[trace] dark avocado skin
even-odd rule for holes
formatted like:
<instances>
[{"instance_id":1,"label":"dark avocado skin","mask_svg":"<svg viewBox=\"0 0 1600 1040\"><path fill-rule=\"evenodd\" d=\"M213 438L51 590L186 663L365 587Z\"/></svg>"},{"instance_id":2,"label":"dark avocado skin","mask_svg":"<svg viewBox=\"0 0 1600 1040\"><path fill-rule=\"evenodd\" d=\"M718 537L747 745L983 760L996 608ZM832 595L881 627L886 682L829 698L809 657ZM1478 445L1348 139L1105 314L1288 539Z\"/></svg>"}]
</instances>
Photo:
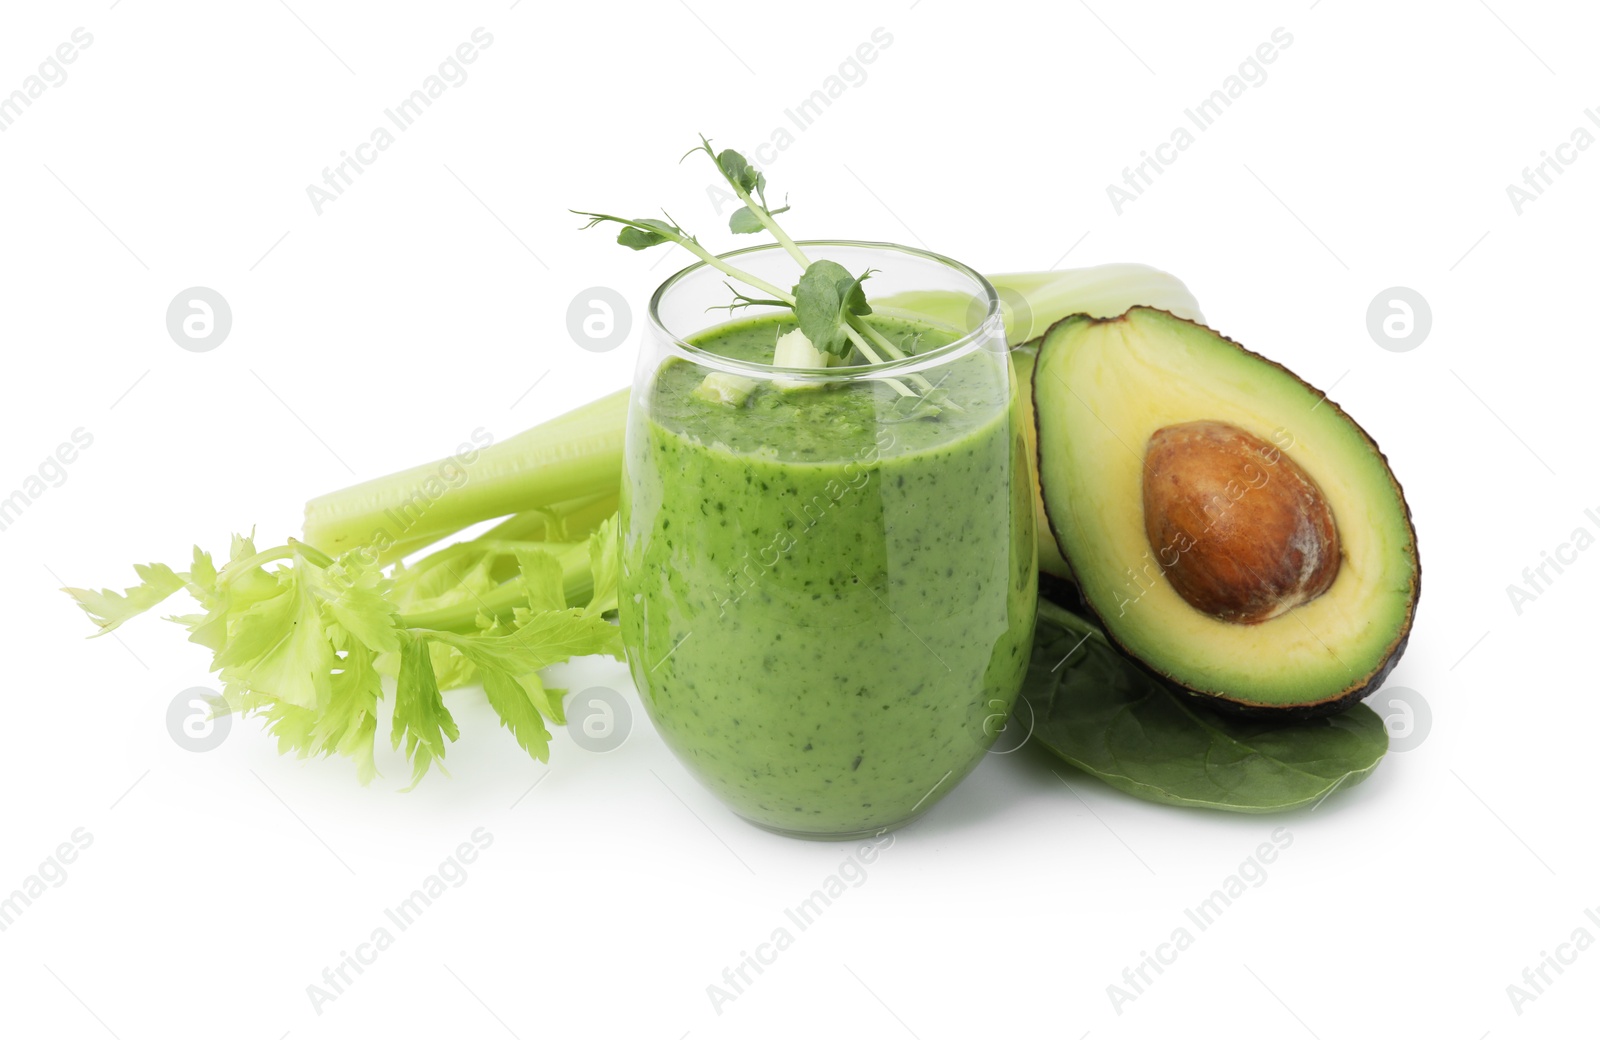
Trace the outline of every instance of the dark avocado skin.
<instances>
[{"instance_id":1,"label":"dark avocado skin","mask_svg":"<svg viewBox=\"0 0 1600 1040\"><path fill-rule=\"evenodd\" d=\"M1148 665L1136 650L1118 639L1075 584L1041 574L1040 594L1095 621L1113 644L1143 670L1168 688L1191 696L1215 709L1245 717L1266 718L1310 718L1338 714L1380 689L1399 662L1409 642L1421 590L1421 563L1411 508L1387 458L1370 435L1340 407L1288 368L1247 348L1207 326L1201 326L1221 338L1236 349L1279 370L1319 396L1361 434L1371 451L1383 462L1402 505L1414 564L1405 620L1378 667L1363 678L1328 698L1315 702L1292 704L1270 704L1250 701L1223 691L1209 691L1190 688ZM1097 318L1081 314L1061 318L1041 335L1021 346L1033 348L1035 360L1055 328L1071 322L1084 321L1097 324L1119 321L1123 318ZM1037 428L1039 411L1038 384L1030 375L1036 436L1036 471L1042 474L1043 434ZM1058 546L1062 544L1046 497L1045 513ZM1199 325L1165 311L1159 311L1178 321ZM1073 561L1062 551L1071 570ZM1059 594L1071 595L1069 599L1056 599Z\"/></svg>"}]
</instances>

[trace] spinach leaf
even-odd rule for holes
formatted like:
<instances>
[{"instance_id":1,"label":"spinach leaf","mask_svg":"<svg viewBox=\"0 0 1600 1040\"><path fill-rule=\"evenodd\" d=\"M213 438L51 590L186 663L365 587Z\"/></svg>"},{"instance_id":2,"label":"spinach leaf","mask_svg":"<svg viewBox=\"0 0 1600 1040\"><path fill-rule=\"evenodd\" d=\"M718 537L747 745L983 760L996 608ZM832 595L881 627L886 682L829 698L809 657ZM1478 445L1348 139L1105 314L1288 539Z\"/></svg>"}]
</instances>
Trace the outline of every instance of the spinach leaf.
<instances>
[{"instance_id":1,"label":"spinach leaf","mask_svg":"<svg viewBox=\"0 0 1600 1040\"><path fill-rule=\"evenodd\" d=\"M1381 717L1363 704L1338 715L1306 720L1255 719L1219 714L1183 693L1173 692L1121 654L1096 625L1042 599L1033 656L1022 697L1033 713L1032 737L1065 761L1123 791L1159 803L1251 813L1275 812L1315 804L1339 787L1356 783L1374 770L1388 748L1388 733Z\"/></svg>"}]
</instances>

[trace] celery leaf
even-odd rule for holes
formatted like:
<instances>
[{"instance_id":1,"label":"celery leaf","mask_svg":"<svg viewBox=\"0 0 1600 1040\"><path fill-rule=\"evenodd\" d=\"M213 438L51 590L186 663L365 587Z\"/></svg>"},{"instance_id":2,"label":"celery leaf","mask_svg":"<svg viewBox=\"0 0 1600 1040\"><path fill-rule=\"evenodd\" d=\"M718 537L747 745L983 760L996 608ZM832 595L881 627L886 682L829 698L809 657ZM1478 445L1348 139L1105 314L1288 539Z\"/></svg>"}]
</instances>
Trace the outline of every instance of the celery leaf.
<instances>
[{"instance_id":1,"label":"celery leaf","mask_svg":"<svg viewBox=\"0 0 1600 1040\"><path fill-rule=\"evenodd\" d=\"M547 689L539 670L582 654L622 655L620 629L601 615L615 608L620 567L616 516L599 523L587 543L482 538L445 547L411 566L381 567L361 548L333 558L299 541L258 552L251 537L235 536L225 567L197 548L188 574L157 563L136 568L141 584L123 592L67 590L104 632L185 588L201 611L172 618L190 631L190 640L208 648L223 687L216 709L261 718L282 754L347 756L364 784L374 778L377 717L386 674L396 677L391 742L410 762L412 788L443 758L459 731L440 691L478 681L503 725L531 756L547 761L550 737L547 721L563 724L562 689Z\"/></svg>"},{"instance_id":2,"label":"celery leaf","mask_svg":"<svg viewBox=\"0 0 1600 1040\"><path fill-rule=\"evenodd\" d=\"M621 561L621 543L618 518L614 516L602 524L589 538L589 557L594 586L593 598L585 608L586 614L597 615L617 609L618 602Z\"/></svg>"},{"instance_id":3,"label":"celery leaf","mask_svg":"<svg viewBox=\"0 0 1600 1040\"><path fill-rule=\"evenodd\" d=\"M107 588L97 591L73 588L64 589L101 629L97 635L113 631L125 621L150 609L184 587L184 580L164 564L154 563L134 566L141 583L128 588L119 593Z\"/></svg>"},{"instance_id":4,"label":"celery leaf","mask_svg":"<svg viewBox=\"0 0 1600 1040\"><path fill-rule=\"evenodd\" d=\"M391 732L391 746L398 749L404 739L407 755L413 766L412 784L406 790L413 789L436 760L442 763L446 751L445 742L457 740L459 731L440 694L426 642L422 637L405 640L401 648L401 661L396 688L396 699Z\"/></svg>"}]
</instances>

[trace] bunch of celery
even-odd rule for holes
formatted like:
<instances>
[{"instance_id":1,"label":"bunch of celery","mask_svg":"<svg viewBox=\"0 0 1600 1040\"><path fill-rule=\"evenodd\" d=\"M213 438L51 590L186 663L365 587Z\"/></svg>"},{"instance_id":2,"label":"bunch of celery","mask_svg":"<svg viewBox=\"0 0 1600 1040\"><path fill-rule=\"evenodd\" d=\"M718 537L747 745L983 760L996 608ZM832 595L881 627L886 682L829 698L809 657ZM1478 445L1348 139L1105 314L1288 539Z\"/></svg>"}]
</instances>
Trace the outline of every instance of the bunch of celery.
<instances>
[{"instance_id":1,"label":"bunch of celery","mask_svg":"<svg viewBox=\"0 0 1600 1040\"><path fill-rule=\"evenodd\" d=\"M312 499L307 505L302 539L260 552L248 538L236 537L222 567L197 547L187 572L156 563L135 568L141 583L124 591L67 589L104 633L184 590L198 603L201 612L172 617L209 651L223 689L215 710L261 716L284 754L347 756L365 783L375 776L374 749L385 676L393 676L392 746L405 748L415 785L459 734L440 691L478 683L506 728L530 755L546 761L550 736L546 721L563 724L562 691L545 686L540 669L584 654L623 655L618 630L606 616L617 608L620 542L616 519L628 392L620 391L479 452L456 487L438 483L447 459ZM1110 317L1140 303L1198 319L1196 301L1176 278L1138 264L992 278L1003 298L1010 342L1023 343L1058 319L1078 312ZM901 293L872 304L964 328L972 301L956 293ZM437 547L469 527L496 518L499 522L477 537ZM1047 528L1040 526L1041 558L1060 560ZM1014 356L1025 379L1033 361L1025 344Z\"/></svg>"},{"instance_id":2,"label":"bunch of celery","mask_svg":"<svg viewBox=\"0 0 1600 1040\"><path fill-rule=\"evenodd\" d=\"M548 720L561 725L563 690L546 687L539 671L575 656L601 654L622 658L619 629L605 617L616 609L620 543L616 518L626 394L599 400L483 452L453 471L442 463L359 485L309 503L305 540L258 552L250 538L236 537L222 567L197 546L187 572L156 563L135 568L141 583L124 591L67 589L104 633L185 590L202 611L170 618L189 629L191 640L209 649L223 688L213 710L261 716L284 754L347 756L364 784L376 775L374 752L385 675L395 679L390 744L404 748L416 784L459 734L440 690L479 683L504 726L532 757L548 760ZM516 513L477 537L445 546L407 564L398 560L450 537L480 519ZM449 486L439 476L446 472L463 474Z\"/></svg>"}]
</instances>

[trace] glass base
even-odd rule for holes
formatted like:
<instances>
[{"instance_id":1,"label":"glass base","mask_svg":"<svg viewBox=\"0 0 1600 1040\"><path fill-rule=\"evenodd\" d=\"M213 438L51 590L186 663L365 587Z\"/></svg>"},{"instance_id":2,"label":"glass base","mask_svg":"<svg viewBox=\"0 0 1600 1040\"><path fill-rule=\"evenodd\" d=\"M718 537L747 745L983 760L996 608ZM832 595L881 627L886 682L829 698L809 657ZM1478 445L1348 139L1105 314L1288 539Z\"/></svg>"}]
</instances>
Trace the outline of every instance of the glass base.
<instances>
[{"instance_id":1,"label":"glass base","mask_svg":"<svg viewBox=\"0 0 1600 1040\"><path fill-rule=\"evenodd\" d=\"M808 831L791 829L769 824L735 813L743 821L764 831L785 837L819 842L840 841L851 841L875 838L887 833L901 829L920 819L929 810L925 808L897 822L876 827L847 831Z\"/></svg>"}]
</instances>

